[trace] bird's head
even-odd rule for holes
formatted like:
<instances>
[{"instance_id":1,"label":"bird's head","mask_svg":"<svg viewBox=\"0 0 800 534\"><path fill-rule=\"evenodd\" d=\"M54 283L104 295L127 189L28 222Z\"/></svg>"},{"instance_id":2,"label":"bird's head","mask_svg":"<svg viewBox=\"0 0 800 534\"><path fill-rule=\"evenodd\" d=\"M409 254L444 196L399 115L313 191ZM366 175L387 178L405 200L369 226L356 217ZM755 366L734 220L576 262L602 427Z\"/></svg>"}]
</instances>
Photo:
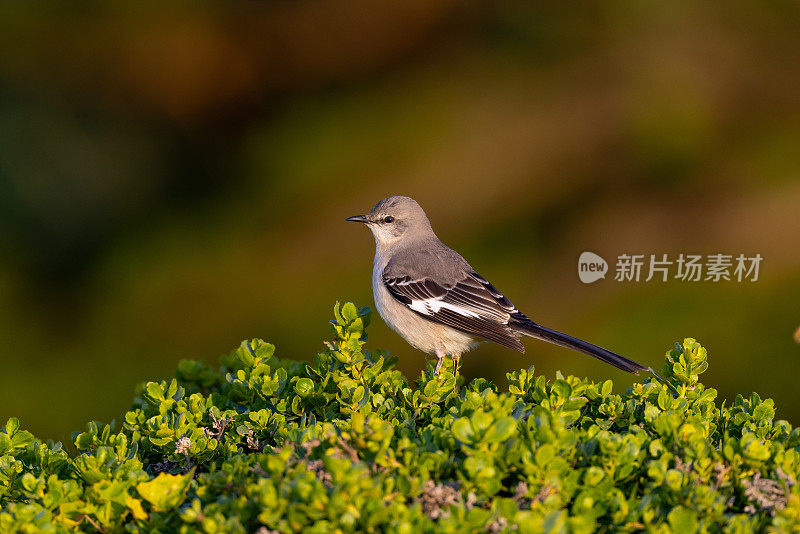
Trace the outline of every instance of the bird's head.
<instances>
[{"instance_id":1,"label":"bird's head","mask_svg":"<svg viewBox=\"0 0 800 534\"><path fill-rule=\"evenodd\" d=\"M410 197L400 196L392 196L378 202L368 214L352 216L346 219L348 221L365 223L371 230L379 247L385 247L393 245L401 239L407 239L418 236L426 236L432 233L430 224L424 212L417 202Z\"/></svg>"}]
</instances>

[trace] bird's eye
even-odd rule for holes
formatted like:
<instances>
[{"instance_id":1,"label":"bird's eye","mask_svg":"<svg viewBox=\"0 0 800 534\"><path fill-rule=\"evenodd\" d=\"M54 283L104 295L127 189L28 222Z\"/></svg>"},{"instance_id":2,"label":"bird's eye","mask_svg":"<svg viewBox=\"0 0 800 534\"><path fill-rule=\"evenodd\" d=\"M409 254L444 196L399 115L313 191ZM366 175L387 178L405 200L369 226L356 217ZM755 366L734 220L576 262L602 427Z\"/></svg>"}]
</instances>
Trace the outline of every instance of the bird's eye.
<instances>
[{"instance_id":1,"label":"bird's eye","mask_svg":"<svg viewBox=\"0 0 800 534\"><path fill-rule=\"evenodd\" d=\"M390 223L394 222L395 218L391 216L385 216L383 220L384 223Z\"/></svg>"}]
</instances>

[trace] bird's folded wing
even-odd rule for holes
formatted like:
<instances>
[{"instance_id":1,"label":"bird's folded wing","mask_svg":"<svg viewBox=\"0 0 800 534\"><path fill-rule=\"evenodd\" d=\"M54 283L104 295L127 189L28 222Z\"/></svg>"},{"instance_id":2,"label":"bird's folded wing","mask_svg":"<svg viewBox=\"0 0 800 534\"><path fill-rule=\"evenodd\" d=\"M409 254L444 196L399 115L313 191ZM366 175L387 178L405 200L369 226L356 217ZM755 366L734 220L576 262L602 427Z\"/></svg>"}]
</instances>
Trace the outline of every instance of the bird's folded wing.
<instances>
[{"instance_id":1,"label":"bird's folded wing","mask_svg":"<svg viewBox=\"0 0 800 534\"><path fill-rule=\"evenodd\" d=\"M393 276L384 270L383 281L390 294L398 301L425 318L451 327L463 332L492 341L524 353L524 347L511 329L507 326L512 315L520 312L497 289L475 272L467 272L459 279L450 284L444 284L428 278L419 278L415 279L410 276Z\"/></svg>"}]
</instances>

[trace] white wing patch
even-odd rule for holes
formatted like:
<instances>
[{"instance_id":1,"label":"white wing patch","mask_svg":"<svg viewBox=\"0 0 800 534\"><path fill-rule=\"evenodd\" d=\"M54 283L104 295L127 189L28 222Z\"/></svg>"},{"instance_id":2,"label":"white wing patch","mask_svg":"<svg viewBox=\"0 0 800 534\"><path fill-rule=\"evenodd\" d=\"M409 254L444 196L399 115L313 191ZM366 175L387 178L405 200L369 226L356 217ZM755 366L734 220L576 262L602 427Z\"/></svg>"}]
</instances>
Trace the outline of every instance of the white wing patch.
<instances>
[{"instance_id":1,"label":"white wing patch","mask_svg":"<svg viewBox=\"0 0 800 534\"><path fill-rule=\"evenodd\" d=\"M439 312L443 309L447 309L466 317L477 318L482 317L478 313L451 303L442 301L441 298L433 298L418 300L412 300L411 304L408 304L409 308L425 315L431 316Z\"/></svg>"},{"instance_id":2,"label":"white wing patch","mask_svg":"<svg viewBox=\"0 0 800 534\"><path fill-rule=\"evenodd\" d=\"M450 287L437 282L430 278L413 279L408 275L391 275L391 261L382 274L384 286L395 299L421 316L468 334L492 341L524 353L524 347L513 330L507 327L511 316L519 312L494 286L474 272L465 272L460 280Z\"/></svg>"}]
</instances>

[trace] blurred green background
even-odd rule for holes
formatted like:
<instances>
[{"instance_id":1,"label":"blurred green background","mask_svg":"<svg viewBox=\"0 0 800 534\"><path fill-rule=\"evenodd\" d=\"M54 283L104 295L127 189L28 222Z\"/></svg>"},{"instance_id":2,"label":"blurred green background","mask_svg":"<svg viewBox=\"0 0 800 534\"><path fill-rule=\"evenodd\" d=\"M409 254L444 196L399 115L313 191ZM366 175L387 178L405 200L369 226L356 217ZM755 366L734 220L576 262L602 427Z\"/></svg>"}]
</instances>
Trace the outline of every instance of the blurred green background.
<instances>
[{"instance_id":1,"label":"blurred green background","mask_svg":"<svg viewBox=\"0 0 800 534\"><path fill-rule=\"evenodd\" d=\"M757 2L455 2L448 0L158 3L91 2L86 4L4 3L0 7L0 421L13 414L41 438L65 439L91 419L120 421L138 382L170 376L180 358L196 358L211 363L245 338L260 337L277 344L279 356L307 360L321 348L336 299L372 305L370 282L373 240L365 228L343 222L391 194L411 195L425 207L440 238L462 254L533 319L660 368L665 350L682 337L694 336L710 350L710 368L703 380L727 398L754 390L777 401L778 416L800 424L797 381L800 347L791 339L800 317L800 4L787 0ZM764 257L758 282L614 282L613 263L620 253L760 254ZM557 370L601 380L610 377L623 389L633 378L579 354L529 339L525 355L487 344L465 358L464 373L505 382L505 372L534 364L550 378ZM413 379L425 362L375 315L369 345L399 354L401 370ZM577 279L577 257L587 249L612 263L608 278L587 286Z\"/></svg>"}]
</instances>

